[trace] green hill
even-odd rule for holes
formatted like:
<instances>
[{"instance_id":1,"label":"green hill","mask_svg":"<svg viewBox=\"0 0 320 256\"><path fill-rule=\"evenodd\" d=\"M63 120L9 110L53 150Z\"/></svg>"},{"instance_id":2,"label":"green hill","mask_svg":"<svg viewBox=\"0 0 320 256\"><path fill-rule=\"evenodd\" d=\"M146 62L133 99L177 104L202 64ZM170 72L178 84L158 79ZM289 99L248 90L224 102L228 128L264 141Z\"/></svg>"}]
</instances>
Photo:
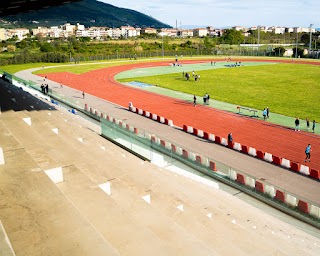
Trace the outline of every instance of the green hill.
<instances>
[{"instance_id":1,"label":"green hill","mask_svg":"<svg viewBox=\"0 0 320 256\"><path fill-rule=\"evenodd\" d=\"M61 25L65 23L69 23L73 24L78 23L85 25L87 27L97 26L118 27L126 25L137 27L152 27L156 28L167 27L171 27L151 17L136 11L128 9L115 7L115 6L94 0L81 0L83 1L66 4L61 6L57 6L17 15L6 16L0 27L23 27L32 28L40 26L45 26L47 27ZM9 24L4 22L11 22Z\"/></svg>"}]
</instances>

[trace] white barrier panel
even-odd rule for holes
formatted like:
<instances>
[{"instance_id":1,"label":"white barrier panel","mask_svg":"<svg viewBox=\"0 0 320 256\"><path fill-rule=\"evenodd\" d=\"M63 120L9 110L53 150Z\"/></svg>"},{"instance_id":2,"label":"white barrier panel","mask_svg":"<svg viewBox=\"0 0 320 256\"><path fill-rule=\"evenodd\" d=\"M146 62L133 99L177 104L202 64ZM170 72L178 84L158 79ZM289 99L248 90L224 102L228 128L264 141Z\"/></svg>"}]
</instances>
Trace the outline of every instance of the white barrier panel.
<instances>
[{"instance_id":1,"label":"white barrier panel","mask_svg":"<svg viewBox=\"0 0 320 256\"><path fill-rule=\"evenodd\" d=\"M195 161L196 159L196 155L194 153L190 152L189 153L189 158L191 161Z\"/></svg>"},{"instance_id":2,"label":"white barrier panel","mask_svg":"<svg viewBox=\"0 0 320 256\"><path fill-rule=\"evenodd\" d=\"M241 151L241 144L236 142L234 144L234 149L238 151Z\"/></svg>"},{"instance_id":3,"label":"white barrier panel","mask_svg":"<svg viewBox=\"0 0 320 256\"><path fill-rule=\"evenodd\" d=\"M204 132L202 130L198 130L198 134L196 134L200 137L203 137L204 136Z\"/></svg>"},{"instance_id":4,"label":"white barrier panel","mask_svg":"<svg viewBox=\"0 0 320 256\"><path fill-rule=\"evenodd\" d=\"M290 168L291 167L290 160L283 158L282 158L281 162L281 166L288 168Z\"/></svg>"},{"instance_id":5,"label":"white barrier panel","mask_svg":"<svg viewBox=\"0 0 320 256\"><path fill-rule=\"evenodd\" d=\"M209 167L209 160L206 158L202 158L202 164L207 167Z\"/></svg>"},{"instance_id":6,"label":"white barrier panel","mask_svg":"<svg viewBox=\"0 0 320 256\"><path fill-rule=\"evenodd\" d=\"M0 165L4 165L5 163L3 152L3 150L0 146Z\"/></svg>"},{"instance_id":7,"label":"white barrier panel","mask_svg":"<svg viewBox=\"0 0 320 256\"><path fill-rule=\"evenodd\" d=\"M167 142L165 142L165 148L169 150L171 150L171 147L172 149L171 143Z\"/></svg>"},{"instance_id":8,"label":"white barrier panel","mask_svg":"<svg viewBox=\"0 0 320 256\"><path fill-rule=\"evenodd\" d=\"M178 155L182 155L182 148L181 148L177 146L176 147L176 152Z\"/></svg>"},{"instance_id":9,"label":"white barrier panel","mask_svg":"<svg viewBox=\"0 0 320 256\"><path fill-rule=\"evenodd\" d=\"M136 112L136 107L132 107L131 110L132 112Z\"/></svg>"},{"instance_id":10,"label":"white barrier panel","mask_svg":"<svg viewBox=\"0 0 320 256\"><path fill-rule=\"evenodd\" d=\"M160 117L160 123L165 123L165 118L164 117Z\"/></svg>"},{"instance_id":11,"label":"white barrier panel","mask_svg":"<svg viewBox=\"0 0 320 256\"><path fill-rule=\"evenodd\" d=\"M300 173L304 174L309 176L310 175L310 171L309 167L304 165L300 165Z\"/></svg>"},{"instance_id":12,"label":"white barrier panel","mask_svg":"<svg viewBox=\"0 0 320 256\"><path fill-rule=\"evenodd\" d=\"M291 194L286 194L285 201L286 203L294 207L298 206L297 205L297 198L293 196L289 195Z\"/></svg>"},{"instance_id":13,"label":"white barrier panel","mask_svg":"<svg viewBox=\"0 0 320 256\"><path fill-rule=\"evenodd\" d=\"M192 134L193 132L193 127L189 126L187 126L187 132Z\"/></svg>"},{"instance_id":14,"label":"white barrier panel","mask_svg":"<svg viewBox=\"0 0 320 256\"><path fill-rule=\"evenodd\" d=\"M276 192L274 187L269 185L265 185L265 193L272 197L273 199L275 196Z\"/></svg>"},{"instance_id":15,"label":"white barrier panel","mask_svg":"<svg viewBox=\"0 0 320 256\"><path fill-rule=\"evenodd\" d=\"M310 210L309 214L315 217L320 219L320 208L316 206L312 205L310 206Z\"/></svg>"},{"instance_id":16,"label":"white barrier panel","mask_svg":"<svg viewBox=\"0 0 320 256\"><path fill-rule=\"evenodd\" d=\"M249 147L248 154L255 157L257 154L256 153L256 149L251 147Z\"/></svg>"},{"instance_id":17,"label":"white barrier panel","mask_svg":"<svg viewBox=\"0 0 320 256\"><path fill-rule=\"evenodd\" d=\"M254 179L250 177L246 177L245 180L245 184L250 187L253 188L255 188L255 180Z\"/></svg>"},{"instance_id":18,"label":"white barrier panel","mask_svg":"<svg viewBox=\"0 0 320 256\"><path fill-rule=\"evenodd\" d=\"M228 177L232 180L236 180L237 178L237 174L234 170L230 169L230 177Z\"/></svg>"},{"instance_id":19,"label":"white barrier panel","mask_svg":"<svg viewBox=\"0 0 320 256\"><path fill-rule=\"evenodd\" d=\"M134 127L130 125L129 128L130 131L133 132L134 132ZM151 134L150 136L150 141L151 139Z\"/></svg>"},{"instance_id":20,"label":"white barrier panel","mask_svg":"<svg viewBox=\"0 0 320 256\"><path fill-rule=\"evenodd\" d=\"M156 114L152 114L152 118L153 120L157 120L157 115Z\"/></svg>"},{"instance_id":21,"label":"white barrier panel","mask_svg":"<svg viewBox=\"0 0 320 256\"><path fill-rule=\"evenodd\" d=\"M211 141L215 141L215 135L210 133L209 136L209 140Z\"/></svg>"},{"instance_id":22,"label":"white barrier panel","mask_svg":"<svg viewBox=\"0 0 320 256\"><path fill-rule=\"evenodd\" d=\"M161 144L161 140L159 138L155 138L155 142L158 146L159 145Z\"/></svg>"},{"instance_id":23,"label":"white barrier panel","mask_svg":"<svg viewBox=\"0 0 320 256\"><path fill-rule=\"evenodd\" d=\"M150 116L150 112L146 111L145 114L145 116L149 118Z\"/></svg>"},{"instance_id":24,"label":"white barrier panel","mask_svg":"<svg viewBox=\"0 0 320 256\"><path fill-rule=\"evenodd\" d=\"M138 112L139 115L143 115L143 110L141 109L139 109Z\"/></svg>"},{"instance_id":25,"label":"white barrier panel","mask_svg":"<svg viewBox=\"0 0 320 256\"><path fill-rule=\"evenodd\" d=\"M63 182L63 176L62 167L56 167L58 168L48 169L50 170L45 170L45 172L50 179L56 184L62 182Z\"/></svg>"},{"instance_id":26,"label":"white barrier panel","mask_svg":"<svg viewBox=\"0 0 320 256\"><path fill-rule=\"evenodd\" d=\"M264 160L270 162L274 161L273 160L272 154L266 152L264 155Z\"/></svg>"},{"instance_id":27,"label":"white barrier panel","mask_svg":"<svg viewBox=\"0 0 320 256\"><path fill-rule=\"evenodd\" d=\"M172 120L168 120L168 125L172 127L173 125L174 127L173 121Z\"/></svg>"},{"instance_id":28,"label":"white barrier panel","mask_svg":"<svg viewBox=\"0 0 320 256\"><path fill-rule=\"evenodd\" d=\"M227 140L226 138L221 138L221 145L227 146L228 145Z\"/></svg>"}]
</instances>

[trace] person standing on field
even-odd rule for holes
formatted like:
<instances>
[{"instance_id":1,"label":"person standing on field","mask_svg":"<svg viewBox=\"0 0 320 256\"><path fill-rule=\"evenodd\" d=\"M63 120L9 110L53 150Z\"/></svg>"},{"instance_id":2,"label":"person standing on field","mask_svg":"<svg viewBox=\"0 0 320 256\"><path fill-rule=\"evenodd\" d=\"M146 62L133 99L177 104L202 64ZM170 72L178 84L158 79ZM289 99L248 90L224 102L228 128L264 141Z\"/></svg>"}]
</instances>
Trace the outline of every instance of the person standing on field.
<instances>
[{"instance_id":1,"label":"person standing on field","mask_svg":"<svg viewBox=\"0 0 320 256\"><path fill-rule=\"evenodd\" d=\"M312 128L313 134L315 131L315 122L316 124L315 120L313 120L312 124Z\"/></svg>"},{"instance_id":2,"label":"person standing on field","mask_svg":"<svg viewBox=\"0 0 320 256\"><path fill-rule=\"evenodd\" d=\"M193 99L193 105L195 108L196 104L196 96L194 94Z\"/></svg>"},{"instance_id":3,"label":"person standing on field","mask_svg":"<svg viewBox=\"0 0 320 256\"><path fill-rule=\"evenodd\" d=\"M299 118L298 116L295 120L295 131L300 131L300 123Z\"/></svg>"}]
</instances>

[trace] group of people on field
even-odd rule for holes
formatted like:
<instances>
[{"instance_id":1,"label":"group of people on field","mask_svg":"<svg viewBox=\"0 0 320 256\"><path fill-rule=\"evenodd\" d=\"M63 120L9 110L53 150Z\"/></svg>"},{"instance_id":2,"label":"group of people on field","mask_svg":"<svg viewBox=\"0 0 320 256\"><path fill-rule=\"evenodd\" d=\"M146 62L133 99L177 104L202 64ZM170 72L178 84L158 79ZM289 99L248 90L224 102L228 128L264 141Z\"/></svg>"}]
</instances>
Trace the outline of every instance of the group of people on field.
<instances>
[{"instance_id":1,"label":"group of people on field","mask_svg":"<svg viewBox=\"0 0 320 256\"><path fill-rule=\"evenodd\" d=\"M300 120L298 116L295 120L295 131L300 131ZM310 122L309 118L306 118L306 130L309 131L310 129ZM315 128L316 124L315 120L313 120L312 123L311 129L313 133L315 132Z\"/></svg>"}]
</instances>

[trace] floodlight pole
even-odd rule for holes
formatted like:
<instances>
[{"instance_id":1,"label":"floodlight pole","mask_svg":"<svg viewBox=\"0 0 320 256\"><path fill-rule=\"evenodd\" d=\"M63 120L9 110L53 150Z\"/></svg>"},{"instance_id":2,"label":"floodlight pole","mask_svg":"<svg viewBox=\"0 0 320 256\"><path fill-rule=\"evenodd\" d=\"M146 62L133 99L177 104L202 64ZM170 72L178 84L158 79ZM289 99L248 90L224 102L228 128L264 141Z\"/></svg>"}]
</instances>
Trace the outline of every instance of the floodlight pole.
<instances>
[{"instance_id":1,"label":"floodlight pole","mask_svg":"<svg viewBox=\"0 0 320 256\"><path fill-rule=\"evenodd\" d=\"M312 26L315 24L310 24L310 28L309 26L310 30L310 35L309 50L309 57L310 57L312 45Z\"/></svg>"},{"instance_id":2,"label":"floodlight pole","mask_svg":"<svg viewBox=\"0 0 320 256\"><path fill-rule=\"evenodd\" d=\"M164 58L164 43L163 34L162 37L162 58Z\"/></svg>"},{"instance_id":3,"label":"floodlight pole","mask_svg":"<svg viewBox=\"0 0 320 256\"><path fill-rule=\"evenodd\" d=\"M297 51L298 37L298 29L296 32L296 45L295 54L295 58L297 58Z\"/></svg>"},{"instance_id":4,"label":"floodlight pole","mask_svg":"<svg viewBox=\"0 0 320 256\"><path fill-rule=\"evenodd\" d=\"M258 25L258 53L259 55L260 41L260 25Z\"/></svg>"}]
</instances>

